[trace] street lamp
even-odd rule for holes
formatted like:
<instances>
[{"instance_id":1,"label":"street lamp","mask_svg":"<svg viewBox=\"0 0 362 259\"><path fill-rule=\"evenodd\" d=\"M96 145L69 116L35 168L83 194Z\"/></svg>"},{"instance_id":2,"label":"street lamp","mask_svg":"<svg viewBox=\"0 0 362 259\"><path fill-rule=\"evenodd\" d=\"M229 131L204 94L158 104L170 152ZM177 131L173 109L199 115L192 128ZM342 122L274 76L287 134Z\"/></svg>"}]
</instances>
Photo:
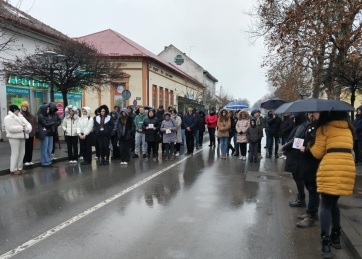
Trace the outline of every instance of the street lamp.
<instances>
[{"instance_id":1,"label":"street lamp","mask_svg":"<svg viewBox=\"0 0 362 259\"><path fill-rule=\"evenodd\" d=\"M53 51L48 51L50 50L39 53L36 55L43 57L44 59L44 64L42 64L48 68L49 68L50 74L50 101L53 102L54 102L54 83L53 85L54 79L54 71L63 69L62 68L62 65L59 63L61 62L65 59L65 55L59 54Z\"/></svg>"}]
</instances>

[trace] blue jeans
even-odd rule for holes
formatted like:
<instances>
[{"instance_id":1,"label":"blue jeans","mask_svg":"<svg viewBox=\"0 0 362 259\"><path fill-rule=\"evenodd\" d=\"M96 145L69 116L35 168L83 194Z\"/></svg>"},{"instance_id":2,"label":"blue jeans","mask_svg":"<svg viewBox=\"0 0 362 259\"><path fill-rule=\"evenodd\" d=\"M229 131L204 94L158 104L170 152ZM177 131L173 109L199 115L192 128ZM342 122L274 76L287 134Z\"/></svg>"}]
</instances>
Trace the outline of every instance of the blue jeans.
<instances>
[{"instance_id":1,"label":"blue jeans","mask_svg":"<svg viewBox=\"0 0 362 259\"><path fill-rule=\"evenodd\" d=\"M221 155L226 156L228 149L228 137L220 137L219 140L220 138L220 143Z\"/></svg>"},{"instance_id":2,"label":"blue jeans","mask_svg":"<svg viewBox=\"0 0 362 259\"><path fill-rule=\"evenodd\" d=\"M41 141L41 166L50 165L52 162L51 158L51 154L53 146L53 136L46 136L44 140Z\"/></svg>"},{"instance_id":3,"label":"blue jeans","mask_svg":"<svg viewBox=\"0 0 362 259\"><path fill-rule=\"evenodd\" d=\"M139 155L139 152L141 143L142 141L142 154L147 154L147 142L145 140L145 135L144 133L136 132L135 137L135 154Z\"/></svg>"}]
</instances>

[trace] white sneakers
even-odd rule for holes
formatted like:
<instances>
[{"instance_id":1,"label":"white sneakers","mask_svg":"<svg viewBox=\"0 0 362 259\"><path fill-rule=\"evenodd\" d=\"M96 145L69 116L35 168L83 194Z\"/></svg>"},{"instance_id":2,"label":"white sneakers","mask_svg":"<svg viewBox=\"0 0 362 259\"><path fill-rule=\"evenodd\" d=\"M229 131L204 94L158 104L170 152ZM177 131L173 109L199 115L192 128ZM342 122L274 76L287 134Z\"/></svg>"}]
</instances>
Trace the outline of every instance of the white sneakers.
<instances>
[{"instance_id":1,"label":"white sneakers","mask_svg":"<svg viewBox=\"0 0 362 259\"><path fill-rule=\"evenodd\" d=\"M240 155L239 160L246 160L246 156L241 156Z\"/></svg>"},{"instance_id":2,"label":"white sneakers","mask_svg":"<svg viewBox=\"0 0 362 259\"><path fill-rule=\"evenodd\" d=\"M176 152L174 156L177 157L180 155L179 152Z\"/></svg>"},{"instance_id":3,"label":"white sneakers","mask_svg":"<svg viewBox=\"0 0 362 259\"><path fill-rule=\"evenodd\" d=\"M57 160L57 156L56 158L55 154L52 154L51 157L52 160Z\"/></svg>"},{"instance_id":4,"label":"white sneakers","mask_svg":"<svg viewBox=\"0 0 362 259\"><path fill-rule=\"evenodd\" d=\"M24 165L26 166L30 166L34 164L33 162L25 162Z\"/></svg>"},{"instance_id":5,"label":"white sneakers","mask_svg":"<svg viewBox=\"0 0 362 259\"><path fill-rule=\"evenodd\" d=\"M283 155L278 158L282 159L286 159L286 157L287 156Z\"/></svg>"},{"instance_id":6,"label":"white sneakers","mask_svg":"<svg viewBox=\"0 0 362 259\"><path fill-rule=\"evenodd\" d=\"M129 163L125 162L121 162L120 164L123 165L127 165Z\"/></svg>"},{"instance_id":7,"label":"white sneakers","mask_svg":"<svg viewBox=\"0 0 362 259\"><path fill-rule=\"evenodd\" d=\"M70 159L69 164L77 164L77 161L75 160L71 160Z\"/></svg>"}]
</instances>

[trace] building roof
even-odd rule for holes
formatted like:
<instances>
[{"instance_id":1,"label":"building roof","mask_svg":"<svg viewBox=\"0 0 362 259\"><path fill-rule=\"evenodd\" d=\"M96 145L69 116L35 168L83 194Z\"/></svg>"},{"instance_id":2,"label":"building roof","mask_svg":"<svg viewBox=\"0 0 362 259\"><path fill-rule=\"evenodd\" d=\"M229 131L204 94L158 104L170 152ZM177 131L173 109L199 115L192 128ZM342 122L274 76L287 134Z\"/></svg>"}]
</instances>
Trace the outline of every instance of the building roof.
<instances>
[{"instance_id":1,"label":"building roof","mask_svg":"<svg viewBox=\"0 0 362 259\"><path fill-rule=\"evenodd\" d=\"M206 70L204 70L203 74L205 75L209 78L215 83L216 83L219 81L214 77Z\"/></svg>"},{"instance_id":2,"label":"building roof","mask_svg":"<svg viewBox=\"0 0 362 259\"><path fill-rule=\"evenodd\" d=\"M3 0L0 0L0 20L4 20L9 25L4 26L5 24L0 22L0 27L4 27L6 29L11 30L11 26L19 27L45 35L59 40L63 40L70 39L69 37L58 31L43 23L15 7L11 5Z\"/></svg>"},{"instance_id":3,"label":"building roof","mask_svg":"<svg viewBox=\"0 0 362 259\"><path fill-rule=\"evenodd\" d=\"M91 34L85 36L74 38L75 40L86 43L96 48L101 55L115 57L145 57L150 58L156 62L161 64L183 77L187 78L200 86L205 87L202 83L187 74L172 64L167 62L153 53L138 44L130 39L126 37L111 29L106 30L102 31Z\"/></svg>"},{"instance_id":4,"label":"building roof","mask_svg":"<svg viewBox=\"0 0 362 259\"><path fill-rule=\"evenodd\" d=\"M165 48L159 55L163 52L167 50L168 48L172 48L176 49L179 53L181 53L190 60L197 65L203 69L204 68L188 56L183 52L176 47L172 44L168 45L170 46L165 46ZM206 69L205 71L204 69L203 74L209 78L215 83L219 82L218 81L215 77L210 74Z\"/></svg>"}]
</instances>

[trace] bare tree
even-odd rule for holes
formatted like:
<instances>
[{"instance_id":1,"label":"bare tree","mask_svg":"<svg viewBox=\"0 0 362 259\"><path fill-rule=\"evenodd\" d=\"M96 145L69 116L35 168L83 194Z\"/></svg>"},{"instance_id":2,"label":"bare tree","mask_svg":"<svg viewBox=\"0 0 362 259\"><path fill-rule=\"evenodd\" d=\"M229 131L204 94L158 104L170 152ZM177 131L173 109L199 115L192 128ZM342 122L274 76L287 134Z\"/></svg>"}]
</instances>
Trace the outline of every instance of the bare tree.
<instances>
[{"instance_id":1,"label":"bare tree","mask_svg":"<svg viewBox=\"0 0 362 259\"><path fill-rule=\"evenodd\" d=\"M20 20L19 19L19 18L14 10L12 6L5 2L4 0L0 0L0 53L4 52L7 53L12 50L14 50L15 44L18 39L17 33L15 31L14 21Z\"/></svg>"},{"instance_id":2,"label":"bare tree","mask_svg":"<svg viewBox=\"0 0 362 259\"><path fill-rule=\"evenodd\" d=\"M335 91L336 74L332 72L335 67L343 67L345 63L362 42L362 4L360 0L337 1L323 0L260 0L257 9L257 16L259 19L258 27L253 31L253 36L265 36L265 40L269 50L269 54L264 61L264 65L269 66L275 62L276 58L280 60L286 60L302 67L310 69L313 80L313 96L318 97L319 93L323 90L334 97L341 92L340 88Z\"/></svg>"},{"instance_id":3,"label":"bare tree","mask_svg":"<svg viewBox=\"0 0 362 259\"><path fill-rule=\"evenodd\" d=\"M76 41L70 40L57 45L54 50L59 55L55 55L51 58L45 58L40 54L48 51L38 49L36 54L22 58L18 58L14 61L5 63L5 71L11 74L30 79L48 83L51 89L51 101L54 101L54 90L60 91L63 97L64 107L68 106L67 93L70 91L75 91L79 89L92 90L98 91L101 86L103 88L109 86L112 82L120 80L123 74L118 64L113 62L105 57L98 55L97 51L92 47L84 43L80 43Z\"/></svg>"}]
</instances>

